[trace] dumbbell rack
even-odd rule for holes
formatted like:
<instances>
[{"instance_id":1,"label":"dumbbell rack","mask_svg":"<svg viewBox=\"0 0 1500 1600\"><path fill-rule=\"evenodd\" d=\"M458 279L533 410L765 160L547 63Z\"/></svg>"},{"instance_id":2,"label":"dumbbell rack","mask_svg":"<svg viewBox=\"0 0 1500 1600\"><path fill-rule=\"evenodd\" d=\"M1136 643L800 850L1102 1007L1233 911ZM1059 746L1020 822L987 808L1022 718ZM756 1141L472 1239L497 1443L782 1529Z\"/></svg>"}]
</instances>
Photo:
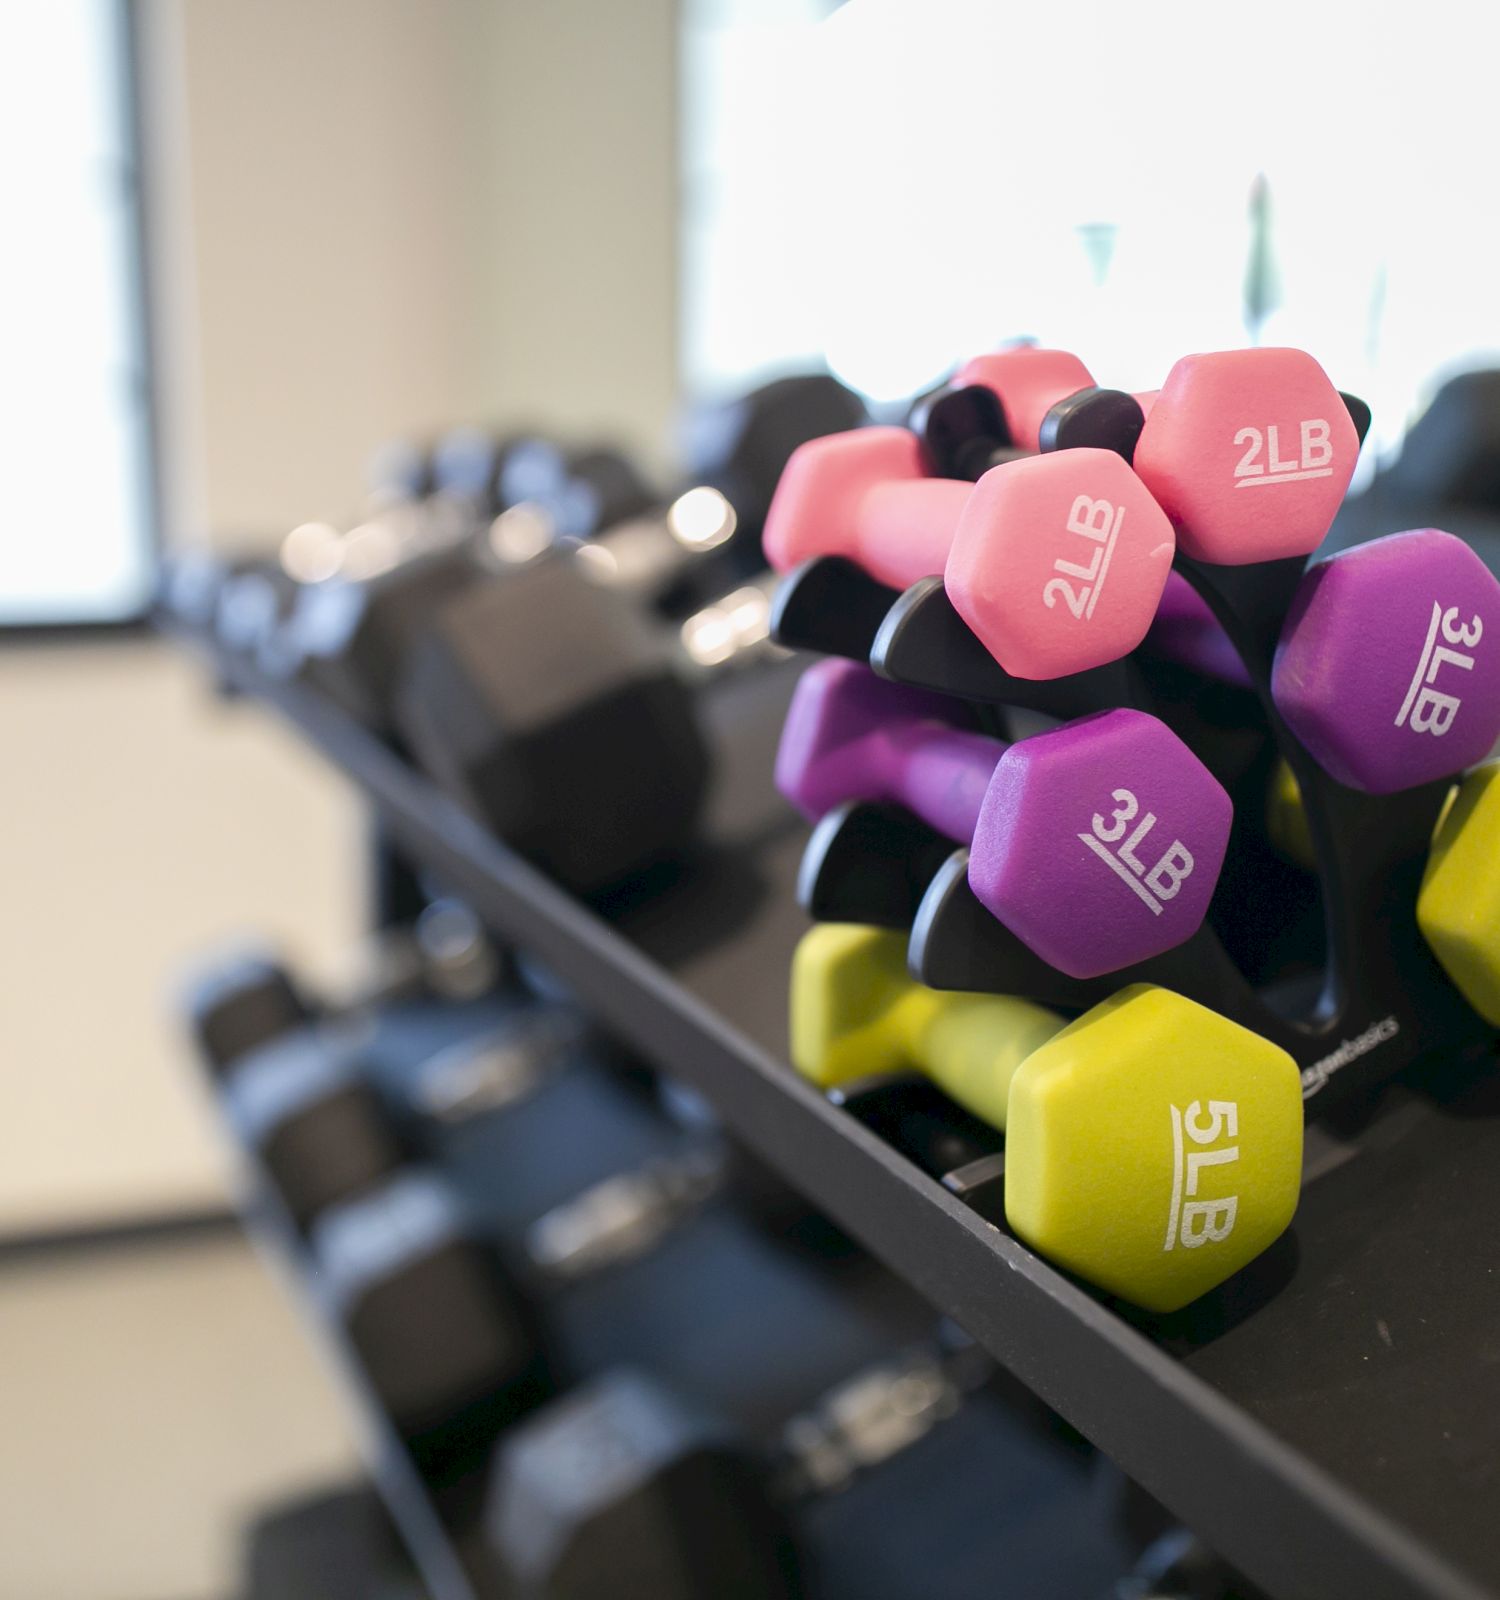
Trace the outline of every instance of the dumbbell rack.
<instances>
[{"instance_id":1,"label":"dumbbell rack","mask_svg":"<svg viewBox=\"0 0 1500 1600\"><path fill-rule=\"evenodd\" d=\"M581 905L496 841L379 741L307 689L262 675L253 661L194 634L227 687L271 704L355 784L397 846L464 897L498 934L552 968L609 1030L710 1099L730 1130L942 1312L952 1316L1023 1382L1247 1575L1277 1597L1463 1600L1500 1592L1500 1538L1492 1511L1500 1475L1500 1274L1486 1256L1500 1228L1500 1077L1472 1064L1390 1085L1367 1115L1334 1131L1310 1130L1304 1198L1291 1234L1242 1276L1173 1317L1150 1317L1101 1299L1025 1249L997 1224L1000 1137L938 1110L919 1088L883 1087L833 1105L793 1073L784 1055L790 953L806 925L793 891L806 831L771 786L773 749L795 673L789 668L728 678L704 693L719 768L707 843L680 875L596 908Z\"/></svg>"}]
</instances>

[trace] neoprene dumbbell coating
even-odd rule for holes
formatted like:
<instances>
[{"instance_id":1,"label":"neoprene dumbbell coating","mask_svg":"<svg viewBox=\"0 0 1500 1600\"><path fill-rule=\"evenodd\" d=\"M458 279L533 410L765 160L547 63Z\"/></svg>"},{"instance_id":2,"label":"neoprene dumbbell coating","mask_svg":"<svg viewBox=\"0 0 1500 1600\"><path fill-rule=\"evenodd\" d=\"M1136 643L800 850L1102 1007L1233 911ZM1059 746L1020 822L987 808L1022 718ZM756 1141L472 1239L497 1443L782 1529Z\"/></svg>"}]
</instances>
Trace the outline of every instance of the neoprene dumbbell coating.
<instances>
[{"instance_id":1,"label":"neoprene dumbbell coating","mask_svg":"<svg viewBox=\"0 0 1500 1600\"><path fill-rule=\"evenodd\" d=\"M1310 567L1293 600L1276 653L1271 692L1288 725L1326 772L1343 784L1377 795L1407 789L1460 772L1487 756L1500 736L1500 584L1468 545L1436 528L1395 533L1340 552Z\"/></svg>"},{"instance_id":2,"label":"neoprene dumbbell coating","mask_svg":"<svg viewBox=\"0 0 1500 1600\"><path fill-rule=\"evenodd\" d=\"M1490 761L1470 772L1456 789L1436 831L1417 902L1417 918L1425 939L1458 989L1487 1022L1500 1027L1500 848L1500 762Z\"/></svg>"},{"instance_id":3,"label":"neoprene dumbbell coating","mask_svg":"<svg viewBox=\"0 0 1500 1600\"><path fill-rule=\"evenodd\" d=\"M1286 348L1259 348L1189 355L1175 363L1152 403L1131 459L1135 470L1173 521L1182 553L1208 563L1234 565L1307 555L1324 539L1352 478L1361 441L1345 402L1317 361L1305 352Z\"/></svg>"},{"instance_id":4,"label":"neoprene dumbbell coating","mask_svg":"<svg viewBox=\"0 0 1500 1600\"><path fill-rule=\"evenodd\" d=\"M1191 938L1204 918L1223 859L1233 814L1229 797L1181 740L1154 717L1127 709L1103 713L1009 745L952 725L963 709L950 700L887 683L854 662L829 659L805 672L789 708L777 760L777 786L813 820L851 799L899 802L958 843L971 844L970 881L979 899L1043 959L1074 977L1094 976L1145 959Z\"/></svg>"},{"instance_id":5,"label":"neoprene dumbbell coating","mask_svg":"<svg viewBox=\"0 0 1500 1600\"><path fill-rule=\"evenodd\" d=\"M1002 667L1021 678L1053 678L1117 659L1142 641L1155 612L1175 549L1171 525L1129 466L1111 450L1075 450L1005 463L986 472L977 484L930 477L919 439L902 428L872 428L803 445L788 462L767 520L764 541L770 565L784 573L812 556L846 555L881 583L900 589L940 572L955 607Z\"/></svg>"},{"instance_id":6,"label":"neoprene dumbbell coating","mask_svg":"<svg viewBox=\"0 0 1500 1600\"><path fill-rule=\"evenodd\" d=\"M916 418L929 437L920 442L899 430L876 430L861 456L853 441L829 441L794 458L766 533L767 557L783 571L814 555L851 558L880 583L900 590L940 572L953 608L996 661L1016 679L1042 679L1105 664L1142 641L1163 594L1171 540L1133 583L1129 553L1143 554L1141 506L1157 502L1181 552L1204 562L1234 565L1308 554L1326 533L1357 460L1359 434L1350 407L1311 358L1296 350L1236 351L1183 358L1157 396L1137 397L1078 387L1087 370L1060 352L1008 351L970 363L974 379ZM1022 357L1067 364L1067 372L1012 400L1019 417L1051 404L1039 423L1027 420L1021 442L1073 463L1047 478L1034 460L1016 460L1004 409L1016 362ZM1131 463L1132 494L1084 484L1105 470L1089 463L1108 453ZM1063 491L1076 475L1081 498L1051 507L1028 492L1045 483ZM974 494L952 479L917 481L925 469L971 478L979 470ZM943 405L965 408L951 439L942 439ZM1155 640L1170 650L1185 630L1169 625ZM1066 529L1071 548L1058 548L1056 535ZM1223 658L1236 678L1232 652Z\"/></svg>"},{"instance_id":7,"label":"neoprene dumbbell coating","mask_svg":"<svg viewBox=\"0 0 1500 1600\"><path fill-rule=\"evenodd\" d=\"M1071 1022L1021 999L926 990L907 976L905 937L877 929L825 923L803 936L792 965L791 1054L797 1069L825 1090L878 1072L917 1071L929 1076L967 1111L1006 1132L1005 1211L1012 1230L1033 1248L1095 1284L1151 1311L1175 1311L1223 1281L1267 1248L1291 1222L1300 1188L1303 1121L1300 1075L1290 1055L1257 1035L1168 990L1135 984Z\"/></svg>"}]
</instances>

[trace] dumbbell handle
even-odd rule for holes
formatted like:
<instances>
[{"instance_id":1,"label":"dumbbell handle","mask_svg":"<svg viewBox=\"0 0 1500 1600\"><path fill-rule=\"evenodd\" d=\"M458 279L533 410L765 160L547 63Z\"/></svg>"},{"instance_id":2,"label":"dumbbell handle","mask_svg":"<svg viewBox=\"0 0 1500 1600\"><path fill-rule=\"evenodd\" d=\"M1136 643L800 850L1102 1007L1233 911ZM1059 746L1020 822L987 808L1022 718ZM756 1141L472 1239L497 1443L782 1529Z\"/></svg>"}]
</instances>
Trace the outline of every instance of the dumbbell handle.
<instances>
[{"instance_id":1,"label":"dumbbell handle","mask_svg":"<svg viewBox=\"0 0 1500 1600\"><path fill-rule=\"evenodd\" d=\"M928 722L894 722L879 733L866 736L878 746L872 753L876 767L889 762L883 793L871 797L902 803L930 826L958 842L972 841L986 791L1007 745L996 738Z\"/></svg>"},{"instance_id":2,"label":"dumbbell handle","mask_svg":"<svg viewBox=\"0 0 1500 1600\"><path fill-rule=\"evenodd\" d=\"M781 1470L776 1474L776 1492L784 1500L806 1500L843 1489L858 1473L894 1458L926 1436L935 1426L958 1412L967 1398L994 1373L993 1362L978 1347L966 1342L954 1349L920 1348L862 1370L844 1380L784 1426L780 1443Z\"/></svg>"},{"instance_id":3,"label":"dumbbell handle","mask_svg":"<svg viewBox=\"0 0 1500 1600\"><path fill-rule=\"evenodd\" d=\"M991 1126L1004 1130L1011 1082L1024 1060L1064 1026L1061 1016L1019 998L937 992L914 983L900 1002L902 1018L912 1062L954 1101Z\"/></svg>"},{"instance_id":4,"label":"dumbbell handle","mask_svg":"<svg viewBox=\"0 0 1500 1600\"><path fill-rule=\"evenodd\" d=\"M854 559L875 579L899 589L944 570L960 517L973 491L972 485L954 479L924 478L908 480L893 479L873 484L860 498L853 520Z\"/></svg>"}]
</instances>

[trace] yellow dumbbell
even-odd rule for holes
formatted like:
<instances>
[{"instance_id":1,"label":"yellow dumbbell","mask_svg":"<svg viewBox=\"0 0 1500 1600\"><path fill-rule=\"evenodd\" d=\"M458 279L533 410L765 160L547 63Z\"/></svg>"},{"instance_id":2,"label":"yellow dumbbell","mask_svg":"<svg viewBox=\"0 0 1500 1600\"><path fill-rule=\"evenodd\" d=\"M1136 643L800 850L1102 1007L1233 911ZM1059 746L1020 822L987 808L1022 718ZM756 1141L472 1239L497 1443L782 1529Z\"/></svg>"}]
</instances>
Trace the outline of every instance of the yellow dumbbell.
<instances>
[{"instance_id":1,"label":"yellow dumbbell","mask_svg":"<svg viewBox=\"0 0 1500 1600\"><path fill-rule=\"evenodd\" d=\"M1291 1056L1265 1039L1173 992L1147 985L1128 987L1071 1023L1022 999L931 991L906 975L904 935L860 926L824 923L803 936L792 965L791 1053L798 1070L825 1089L874 1072L921 1071L966 1109L1007 1133L1005 1215L1016 1235L1044 1255L1112 1293L1156 1312L1178 1309L1239 1270L1283 1232L1295 1211L1300 1182L1303 1119L1300 1076Z\"/></svg>"},{"instance_id":2,"label":"yellow dumbbell","mask_svg":"<svg viewBox=\"0 0 1500 1600\"><path fill-rule=\"evenodd\" d=\"M1311 872L1317 870L1317 861L1299 784L1290 767L1283 759L1276 764L1268 791L1266 805L1266 832L1273 846L1287 859Z\"/></svg>"},{"instance_id":3,"label":"yellow dumbbell","mask_svg":"<svg viewBox=\"0 0 1500 1600\"><path fill-rule=\"evenodd\" d=\"M1500 847L1500 760L1475 767L1456 788L1436 828L1417 903L1418 924L1429 945L1460 992L1488 1023L1500 1027Z\"/></svg>"}]
</instances>

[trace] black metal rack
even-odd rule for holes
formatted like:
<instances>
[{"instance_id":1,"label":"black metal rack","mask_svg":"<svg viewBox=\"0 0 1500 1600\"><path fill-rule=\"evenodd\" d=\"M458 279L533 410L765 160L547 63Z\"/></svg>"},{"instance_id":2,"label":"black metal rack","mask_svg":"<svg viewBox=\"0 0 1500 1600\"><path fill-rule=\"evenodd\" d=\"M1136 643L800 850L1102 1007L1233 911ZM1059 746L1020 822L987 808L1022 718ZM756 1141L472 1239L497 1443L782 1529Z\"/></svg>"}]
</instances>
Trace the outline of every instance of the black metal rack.
<instances>
[{"instance_id":1,"label":"black metal rack","mask_svg":"<svg viewBox=\"0 0 1500 1600\"><path fill-rule=\"evenodd\" d=\"M199 638L226 685L273 705L360 789L394 842L468 900L498 934L549 966L608 1028L710 1099L730 1130L939 1309L958 1321L1011 1371L1248 1576L1285 1600L1468 1600L1500 1592L1500 1536L1492 1513L1500 1480L1500 1272L1489 1257L1500 1228L1500 1083L1483 1062L1392 1085L1358 1125L1310 1141L1308 1179L1294 1231L1248 1273L1176 1316L1151 1319L1100 1298L1037 1257L938 1180L798 1078L785 1060L787 971L793 946L806 925L792 894L805 829L771 789L771 754L793 676L786 668L729 675L703 696L719 750L717 797L705 842L681 870L599 907L581 905L496 841L389 749L319 697Z\"/></svg>"}]
</instances>

